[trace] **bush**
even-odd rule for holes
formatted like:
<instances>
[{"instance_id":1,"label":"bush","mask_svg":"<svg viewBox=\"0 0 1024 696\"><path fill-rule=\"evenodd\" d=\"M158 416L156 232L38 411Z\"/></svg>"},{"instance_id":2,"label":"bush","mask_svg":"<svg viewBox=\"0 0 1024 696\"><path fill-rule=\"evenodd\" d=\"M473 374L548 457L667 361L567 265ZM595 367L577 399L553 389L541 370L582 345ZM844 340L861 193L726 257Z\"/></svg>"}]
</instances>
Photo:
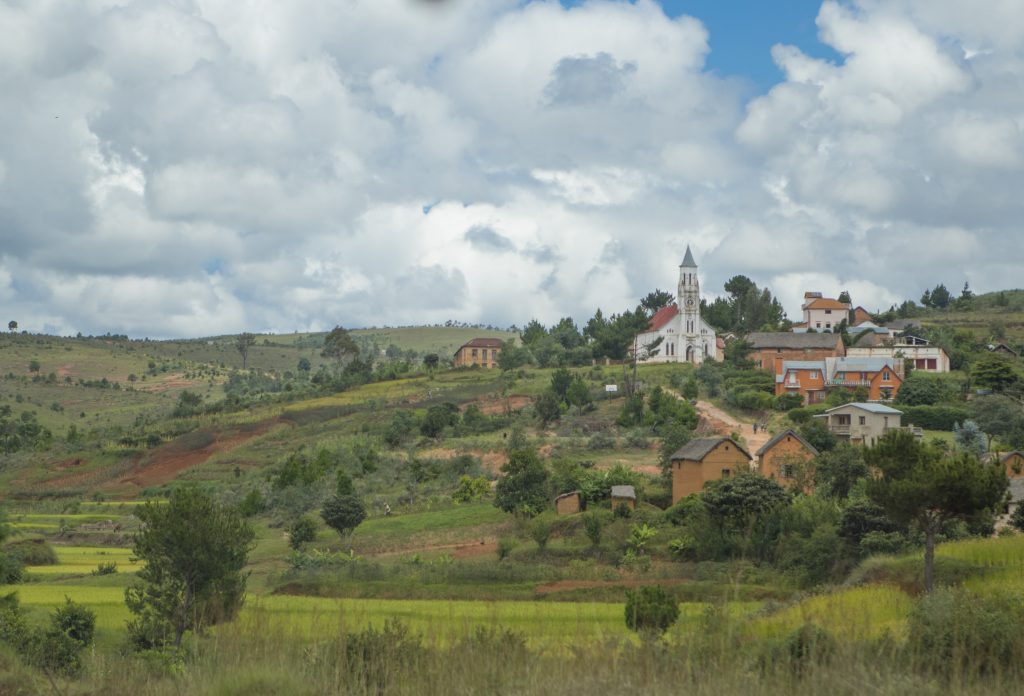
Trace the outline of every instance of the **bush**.
<instances>
[{"instance_id":1,"label":"bush","mask_svg":"<svg viewBox=\"0 0 1024 696\"><path fill-rule=\"evenodd\" d=\"M22 581L23 575L23 567L20 558L0 552L0 584L16 584Z\"/></svg>"},{"instance_id":2,"label":"bush","mask_svg":"<svg viewBox=\"0 0 1024 696\"><path fill-rule=\"evenodd\" d=\"M92 576L101 576L105 575L116 574L118 571L116 562L110 562L106 563L101 563L97 565L97 568L90 572Z\"/></svg>"},{"instance_id":3,"label":"bush","mask_svg":"<svg viewBox=\"0 0 1024 696\"><path fill-rule=\"evenodd\" d=\"M250 489L245 496L239 505L239 512L245 517L251 517L265 511L267 507L267 501L259 489Z\"/></svg>"},{"instance_id":4,"label":"bush","mask_svg":"<svg viewBox=\"0 0 1024 696\"><path fill-rule=\"evenodd\" d=\"M583 516L584 529L587 537L593 546L598 546L601 540L604 523L602 517L595 512L590 512Z\"/></svg>"},{"instance_id":5,"label":"bush","mask_svg":"<svg viewBox=\"0 0 1024 696\"><path fill-rule=\"evenodd\" d=\"M310 518L303 516L296 520L289 528L289 546L294 550L300 550L304 544L314 540L316 536L316 523Z\"/></svg>"},{"instance_id":6,"label":"bush","mask_svg":"<svg viewBox=\"0 0 1024 696\"><path fill-rule=\"evenodd\" d=\"M803 400L802 396L800 394L790 393L775 396L774 408L778 411L789 412L802 406Z\"/></svg>"},{"instance_id":7,"label":"bush","mask_svg":"<svg viewBox=\"0 0 1024 696\"><path fill-rule=\"evenodd\" d=\"M955 423L960 423L971 418L966 407L943 405L922 405L920 406L904 406L899 409L904 413L902 419L903 425L912 425L930 430L953 431Z\"/></svg>"},{"instance_id":8,"label":"bush","mask_svg":"<svg viewBox=\"0 0 1024 696\"><path fill-rule=\"evenodd\" d=\"M1017 504L1010 518L1010 524L1018 530L1024 532L1024 504Z\"/></svg>"},{"instance_id":9,"label":"bush","mask_svg":"<svg viewBox=\"0 0 1024 696\"><path fill-rule=\"evenodd\" d=\"M588 449L595 450L603 450L614 449L616 445L616 441L615 437L607 433L601 432L597 432L589 440L587 444Z\"/></svg>"},{"instance_id":10,"label":"bush","mask_svg":"<svg viewBox=\"0 0 1024 696\"><path fill-rule=\"evenodd\" d=\"M918 600L912 610L908 622L908 645L912 654L923 667L939 673L966 675L1005 672L1020 665L1024 658L1024 633L1020 630L1024 622L1024 600L1017 596L1003 595L988 596L976 595L965 590L941 588Z\"/></svg>"},{"instance_id":11,"label":"bush","mask_svg":"<svg viewBox=\"0 0 1024 696\"><path fill-rule=\"evenodd\" d=\"M637 429L632 431L625 437L625 444L629 447L639 449L647 449L649 445L649 439L646 433L643 430Z\"/></svg>"},{"instance_id":12,"label":"bush","mask_svg":"<svg viewBox=\"0 0 1024 696\"><path fill-rule=\"evenodd\" d=\"M497 544L496 551L499 561L504 560L510 556L517 544L514 538L507 537L502 537Z\"/></svg>"},{"instance_id":13,"label":"bush","mask_svg":"<svg viewBox=\"0 0 1024 696\"><path fill-rule=\"evenodd\" d=\"M813 623L806 623L787 636L784 646L786 657L793 671L802 672L808 664L820 664L828 662L836 650L836 641L829 632Z\"/></svg>"},{"instance_id":14,"label":"bush","mask_svg":"<svg viewBox=\"0 0 1024 696\"><path fill-rule=\"evenodd\" d=\"M625 621L627 626L648 640L659 637L675 623L679 616L679 608L677 600L661 586L654 585L642 587L638 592L627 591L627 599L625 607Z\"/></svg>"},{"instance_id":15,"label":"bush","mask_svg":"<svg viewBox=\"0 0 1024 696\"><path fill-rule=\"evenodd\" d=\"M59 561L56 553L53 548L42 539L27 539L11 543L6 546L4 551L19 560L24 565L31 566L56 565Z\"/></svg>"},{"instance_id":16,"label":"bush","mask_svg":"<svg viewBox=\"0 0 1024 696\"><path fill-rule=\"evenodd\" d=\"M550 519L545 516L541 516L534 519L531 523L529 531L531 537L537 544L539 550L543 552L545 550L552 533L552 524Z\"/></svg>"},{"instance_id":17,"label":"bush","mask_svg":"<svg viewBox=\"0 0 1024 696\"><path fill-rule=\"evenodd\" d=\"M453 501L459 503L463 503L475 501L489 496L491 492L490 482L484 477L478 477L474 478L469 476L464 475L460 477L458 485L456 489L452 494Z\"/></svg>"}]
</instances>

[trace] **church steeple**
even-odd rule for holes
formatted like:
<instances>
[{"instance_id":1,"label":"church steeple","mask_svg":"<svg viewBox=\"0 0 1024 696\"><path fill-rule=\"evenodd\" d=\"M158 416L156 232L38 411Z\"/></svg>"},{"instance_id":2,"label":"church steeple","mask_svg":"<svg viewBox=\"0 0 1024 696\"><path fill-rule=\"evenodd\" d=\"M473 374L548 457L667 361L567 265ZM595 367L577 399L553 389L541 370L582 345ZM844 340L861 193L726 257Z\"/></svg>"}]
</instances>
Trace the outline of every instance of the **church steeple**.
<instances>
[{"instance_id":1,"label":"church steeple","mask_svg":"<svg viewBox=\"0 0 1024 696\"><path fill-rule=\"evenodd\" d=\"M690 249L689 245L687 245L685 254L683 262L681 263L681 267L689 267L696 268L697 266Z\"/></svg>"}]
</instances>

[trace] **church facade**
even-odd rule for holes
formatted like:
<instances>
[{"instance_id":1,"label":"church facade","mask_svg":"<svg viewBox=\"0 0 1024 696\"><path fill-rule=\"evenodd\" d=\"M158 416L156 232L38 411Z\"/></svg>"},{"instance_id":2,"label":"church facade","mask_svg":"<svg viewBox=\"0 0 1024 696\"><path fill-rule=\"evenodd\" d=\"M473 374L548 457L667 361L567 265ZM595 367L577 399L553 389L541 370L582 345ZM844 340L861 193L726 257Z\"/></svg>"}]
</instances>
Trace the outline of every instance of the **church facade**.
<instances>
[{"instance_id":1,"label":"church facade","mask_svg":"<svg viewBox=\"0 0 1024 696\"><path fill-rule=\"evenodd\" d=\"M647 331L635 336L634 349L640 363L667 363L684 362L698 365L705 361L721 361L723 358L714 329L701 318L699 286L697 267L688 245L684 259L679 268L679 281L677 291L677 302L659 310L652 317ZM656 348L651 348L658 338L663 339Z\"/></svg>"}]
</instances>

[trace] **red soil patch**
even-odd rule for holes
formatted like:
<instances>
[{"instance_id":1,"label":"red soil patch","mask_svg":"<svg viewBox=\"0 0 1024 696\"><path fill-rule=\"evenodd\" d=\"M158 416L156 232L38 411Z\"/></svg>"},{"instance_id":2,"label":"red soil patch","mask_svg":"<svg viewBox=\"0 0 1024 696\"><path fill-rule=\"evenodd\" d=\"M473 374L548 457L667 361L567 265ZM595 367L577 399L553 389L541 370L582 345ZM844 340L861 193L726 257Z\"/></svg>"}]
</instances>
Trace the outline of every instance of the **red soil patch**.
<instances>
[{"instance_id":1,"label":"red soil patch","mask_svg":"<svg viewBox=\"0 0 1024 696\"><path fill-rule=\"evenodd\" d=\"M72 364L61 365L56 371L56 374L60 377L64 377L69 375L71 369L75 366Z\"/></svg>"},{"instance_id":2,"label":"red soil patch","mask_svg":"<svg viewBox=\"0 0 1024 696\"><path fill-rule=\"evenodd\" d=\"M212 438L209 443L195 449L188 449L181 444L182 438L158 447L121 479L121 483L130 483L140 487L144 487L163 484L173 479L181 472L206 462L212 455L233 449L256 437L263 435L278 422L275 418L249 426L221 431L204 431L190 433L184 437L195 437L205 432Z\"/></svg>"},{"instance_id":3,"label":"red soil patch","mask_svg":"<svg viewBox=\"0 0 1024 696\"><path fill-rule=\"evenodd\" d=\"M513 411L518 411L533 403L533 398L523 395L510 395L509 397L503 398L482 400L475 402L480 409L482 413L489 415L502 414L508 410Z\"/></svg>"}]
</instances>

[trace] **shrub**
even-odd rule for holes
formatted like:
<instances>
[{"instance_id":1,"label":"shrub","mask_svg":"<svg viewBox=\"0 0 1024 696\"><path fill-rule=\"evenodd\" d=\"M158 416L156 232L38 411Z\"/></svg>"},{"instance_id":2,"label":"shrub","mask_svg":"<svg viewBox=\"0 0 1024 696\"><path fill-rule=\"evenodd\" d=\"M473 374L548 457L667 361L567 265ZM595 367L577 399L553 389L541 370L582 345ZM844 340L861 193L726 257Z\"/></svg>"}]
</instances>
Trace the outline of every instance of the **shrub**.
<instances>
[{"instance_id":1,"label":"shrub","mask_svg":"<svg viewBox=\"0 0 1024 696\"><path fill-rule=\"evenodd\" d=\"M249 490L239 505L239 512L245 517L251 517L265 511L267 507L267 502L260 490L254 488Z\"/></svg>"},{"instance_id":2,"label":"shrub","mask_svg":"<svg viewBox=\"0 0 1024 696\"><path fill-rule=\"evenodd\" d=\"M584 529L587 537L593 546L598 546L601 540L604 523L603 519L595 512L590 512L583 516Z\"/></svg>"},{"instance_id":3,"label":"shrub","mask_svg":"<svg viewBox=\"0 0 1024 696\"><path fill-rule=\"evenodd\" d=\"M945 405L923 405L919 406L905 406L900 408L903 413L902 422L906 425L912 425L931 430L953 431L955 424L969 419L970 415L965 407Z\"/></svg>"},{"instance_id":4,"label":"shrub","mask_svg":"<svg viewBox=\"0 0 1024 696\"><path fill-rule=\"evenodd\" d=\"M489 496L491 491L490 484L485 477L478 477L474 478L469 476L464 475L460 477L458 485L456 489L452 494L453 501L459 503L465 503L484 498Z\"/></svg>"},{"instance_id":5,"label":"shrub","mask_svg":"<svg viewBox=\"0 0 1024 696\"><path fill-rule=\"evenodd\" d=\"M782 394L775 397L774 408L775 410L787 412L798 408L803 404L803 399L800 394L790 393Z\"/></svg>"},{"instance_id":6,"label":"shrub","mask_svg":"<svg viewBox=\"0 0 1024 696\"><path fill-rule=\"evenodd\" d=\"M639 449L647 449L649 445L649 439L644 431L639 429L631 431L625 438L625 444L629 447Z\"/></svg>"},{"instance_id":7,"label":"shrub","mask_svg":"<svg viewBox=\"0 0 1024 696\"><path fill-rule=\"evenodd\" d=\"M631 507L626 502L621 502L614 507L613 513L616 518L625 519L632 517L633 512Z\"/></svg>"},{"instance_id":8,"label":"shrub","mask_svg":"<svg viewBox=\"0 0 1024 696\"><path fill-rule=\"evenodd\" d=\"M499 561L504 560L510 556L517 544L514 538L507 537L502 537L497 544L496 551Z\"/></svg>"},{"instance_id":9,"label":"shrub","mask_svg":"<svg viewBox=\"0 0 1024 696\"><path fill-rule=\"evenodd\" d=\"M540 551L544 551L550 539L552 532L552 524L549 518L542 516L534 519L531 523L529 531L531 537L537 544Z\"/></svg>"},{"instance_id":10,"label":"shrub","mask_svg":"<svg viewBox=\"0 0 1024 696\"><path fill-rule=\"evenodd\" d=\"M599 432L593 435L588 441L587 445L588 449L595 450L602 450L615 449L616 441L615 437L607 433Z\"/></svg>"},{"instance_id":11,"label":"shrub","mask_svg":"<svg viewBox=\"0 0 1024 696\"><path fill-rule=\"evenodd\" d=\"M308 517L303 516L297 519L289 528L289 546L294 550L300 550L304 544L314 540L316 536L316 523Z\"/></svg>"},{"instance_id":12,"label":"shrub","mask_svg":"<svg viewBox=\"0 0 1024 696\"><path fill-rule=\"evenodd\" d=\"M8 544L5 548L5 552L20 560L23 565L31 566L56 565L59 561L56 553L53 548L42 539L26 539Z\"/></svg>"},{"instance_id":13,"label":"shrub","mask_svg":"<svg viewBox=\"0 0 1024 696\"><path fill-rule=\"evenodd\" d=\"M22 581L23 574L23 567L20 558L0 552L0 584L16 584Z\"/></svg>"},{"instance_id":14,"label":"shrub","mask_svg":"<svg viewBox=\"0 0 1024 696\"><path fill-rule=\"evenodd\" d=\"M1024 531L1024 504L1018 504L1015 508L1010 518L1010 524L1019 531Z\"/></svg>"},{"instance_id":15,"label":"shrub","mask_svg":"<svg viewBox=\"0 0 1024 696\"><path fill-rule=\"evenodd\" d=\"M828 662L836 650L836 641L829 632L813 623L808 622L787 636L784 645L785 654L791 668L797 672L803 671L808 664L820 664Z\"/></svg>"},{"instance_id":16,"label":"shrub","mask_svg":"<svg viewBox=\"0 0 1024 696\"><path fill-rule=\"evenodd\" d=\"M1024 601L1019 597L1006 595L980 596L961 589L943 589L934 591L916 602L910 614L908 622L908 648L923 667L940 673L971 674L1004 672L1024 662L1024 633L1020 630L1024 622Z\"/></svg>"},{"instance_id":17,"label":"shrub","mask_svg":"<svg viewBox=\"0 0 1024 696\"><path fill-rule=\"evenodd\" d=\"M116 574L118 571L116 562L110 562L106 563L102 563L98 564L97 568L90 572L92 576L101 576L105 575Z\"/></svg>"},{"instance_id":18,"label":"shrub","mask_svg":"<svg viewBox=\"0 0 1024 696\"><path fill-rule=\"evenodd\" d=\"M654 639L659 637L675 623L679 616L679 608L677 600L661 586L654 585L640 588L638 592L627 591L627 599L625 607L625 619L626 625L646 639Z\"/></svg>"}]
</instances>

